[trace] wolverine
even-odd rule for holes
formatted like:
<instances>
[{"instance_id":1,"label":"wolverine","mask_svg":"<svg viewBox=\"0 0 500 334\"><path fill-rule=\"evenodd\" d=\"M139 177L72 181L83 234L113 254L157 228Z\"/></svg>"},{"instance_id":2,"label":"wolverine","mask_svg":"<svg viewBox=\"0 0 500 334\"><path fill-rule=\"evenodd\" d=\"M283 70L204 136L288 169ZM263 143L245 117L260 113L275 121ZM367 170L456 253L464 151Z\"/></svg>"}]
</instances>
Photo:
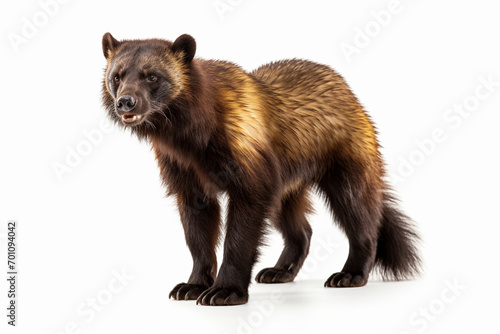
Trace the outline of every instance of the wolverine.
<instances>
[{"instance_id":1,"label":"wolverine","mask_svg":"<svg viewBox=\"0 0 500 334\"><path fill-rule=\"evenodd\" d=\"M182 35L173 42L161 39L117 40L109 32L103 36L102 45L107 64L102 85L102 102L111 119L150 144L154 152L167 193L175 198L185 233L185 239L193 259L193 268L187 283L179 283L168 295L176 300L193 300L202 305L234 305L247 303L253 267L259 256L259 249L269 225L280 231L284 241L284 248L276 264L259 272L254 279L259 283L283 283L293 281L308 255L312 232L307 216L312 209L309 197L314 190L324 198L336 223L347 236L349 243L349 253L344 267L326 280L324 287L358 287L366 285L371 271L376 269L384 279L407 279L419 274L421 261L416 246L419 238L412 221L397 208L397 201L385 179L384 163L380 154L376 130L369 117L342 77L329 67L309 61L296 59L273 62L248 73L232 62L195 58L196 42L190 35ZM218 272L216 253L222 226L219 199L221 194L227 195L228 202L223 259Z\"/></svg>"}]
</instances>

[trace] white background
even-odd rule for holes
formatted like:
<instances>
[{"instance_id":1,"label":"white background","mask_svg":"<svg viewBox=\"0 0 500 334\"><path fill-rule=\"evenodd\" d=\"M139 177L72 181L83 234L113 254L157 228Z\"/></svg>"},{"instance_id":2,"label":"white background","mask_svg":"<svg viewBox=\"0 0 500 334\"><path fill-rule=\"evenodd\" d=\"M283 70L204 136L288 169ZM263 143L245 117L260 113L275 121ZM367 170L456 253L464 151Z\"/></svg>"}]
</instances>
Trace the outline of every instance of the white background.
<instances>
[{"instance_id":1,"label":"white background","mask_svg":"<svg viewBox=\"0 0 500 334\"><path fill-rule=\"evenodd\" d=\"M496 1L458 1L402 0L382 27L373 14L389 8L389 0L363 1L269 1L260 0L182 1L71 1L51 8L52 16L47 16L38 0L3 1L0 10L1 34L1 68L0 173L1 271L5 272L5 236L7 219L19 220L19 291L18 328L6 326L6 280L0 279L1 333L378 333L498 333L498 289L499 159L500 53L498 7ZM70 151L86 145L85 131L97 131L105 115L100 105L100 83L105 62L101 49L101 36L109 30L117 39L157 37L171 39L188 32L197 39L199 57L231 60L250 70L269 61L294 57L305 58L330 65L345 77L378 126L388 169L406 212L415 219L423 236L424 277L408 282L380 282L374 276L365 288L353 289L323 289L323 281L342 267L347 255L347 242L331 220L322 202L316 197L317 213L309 217L315 232L310 255L302 276L292 285L251 285L249 303L243 306L215 308L168 300L168 293L177 283L188 280L192 260L184 243L182 228L172 199L165 198L152 152L147 144L139 142L127 132L114 128L89 148L91 152L59 179L53 164L65 164ZM273 265L282 249L280 235L272 234L254 271ZM26 20L40 25L16 49L10 41L14 35L22 35ZM124 270L133 278L119 292L111 293L108 287L120 288L112 273ZM93 317L86 303L94 297L102 302ZM453 113L454 106L468 104L466 118ZM342 50L348 44L359 49L349 58ZM231 9L219 14L213 4L229 4ZM481 78L498 82L489 90L481 84ZM428 142L437 130L439 142ZM370 37L363 39L360 32L368 29Z\"/></svg>"}]
</instances>

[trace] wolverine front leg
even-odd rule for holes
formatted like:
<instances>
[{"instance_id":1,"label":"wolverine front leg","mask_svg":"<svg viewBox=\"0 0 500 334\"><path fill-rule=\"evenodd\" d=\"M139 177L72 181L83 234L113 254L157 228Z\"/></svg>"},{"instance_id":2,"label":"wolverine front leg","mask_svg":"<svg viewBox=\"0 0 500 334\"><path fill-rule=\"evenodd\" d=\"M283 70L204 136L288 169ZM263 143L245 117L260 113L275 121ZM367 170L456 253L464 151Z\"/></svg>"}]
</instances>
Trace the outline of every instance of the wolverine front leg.
<instances>
[{"instance_id":1,"label":"wolverine front leg","mask_svg":"<svg viewBox=\"0 0 500 334\"><path fill-rule=\"evenodd\" d=\"M265 221L273 207L274 197L270 189L265 189L264 192L240 190L229 195L229 200L226 236L224 246L224 256L218 276L212 287L201 294L197 300L197 304L208 305L232 305L243 304L248 301L248 287L250 283L253 266L258 256L258 248L261 242Z\"/></svg>"},{"instance_id":2,"label":"wolverine front leg","mask_svg":"<svg viewBox=\"0 0 500 334\"><path fill-rule=\"evenodd\" d=\"M215 250L219 234L220 214L220 208L217 199L207 198L197 191L193 191L187 193L177 194L177 202L181 218L185 233L185 238L193 259L193 269L187 283L180 283L170 292L169 297L178 300L192 300L197 299L200 294L211 286L216 278L217 268L217 263Z\"/></svg>"}]
</instances>

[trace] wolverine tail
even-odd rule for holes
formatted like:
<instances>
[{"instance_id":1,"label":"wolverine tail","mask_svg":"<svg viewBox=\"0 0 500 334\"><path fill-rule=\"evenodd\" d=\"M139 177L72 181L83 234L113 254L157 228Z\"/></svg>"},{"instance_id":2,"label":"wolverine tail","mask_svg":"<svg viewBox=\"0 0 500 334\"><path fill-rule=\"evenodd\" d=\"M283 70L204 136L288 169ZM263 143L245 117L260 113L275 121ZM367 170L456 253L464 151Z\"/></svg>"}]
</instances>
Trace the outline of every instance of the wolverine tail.
<instances>
[{"instance_id":1,"label":"wolverine tail","mask_svg":"<svg viewBox=\"0 0 500 334\"><path fill-rule=\"evenodd\" d=\"M399 210L396 206L397 202L392 195L387 194L385 197L383 211L382 222L379 233L375 264L378 268L384 279L393 279L397 280L406 279L417 276L421 273L421 260L418 253L417 244L421 239L415 230L411 219Z\"/></svg>"}]
</instances>

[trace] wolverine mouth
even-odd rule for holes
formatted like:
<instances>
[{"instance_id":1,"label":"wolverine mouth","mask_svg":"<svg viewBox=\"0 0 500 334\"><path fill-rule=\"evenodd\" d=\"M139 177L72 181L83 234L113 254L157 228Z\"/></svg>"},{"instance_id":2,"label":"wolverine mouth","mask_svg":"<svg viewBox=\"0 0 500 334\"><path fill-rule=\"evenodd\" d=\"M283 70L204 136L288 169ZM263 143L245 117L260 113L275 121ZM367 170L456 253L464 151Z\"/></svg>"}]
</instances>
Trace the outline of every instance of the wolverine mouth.
<instances>
[{"instance_id":1,"label":"wolverine mouth","mask_svg":"<svg viewBox=\"0 0 500 334\"><path fill-rule=\"evenodd\" d=\"M132 114L123 114L121 117L122 122L127 125L134 125L140 123L142 118L142 115Z\"/></svg>"}]
</instances>

